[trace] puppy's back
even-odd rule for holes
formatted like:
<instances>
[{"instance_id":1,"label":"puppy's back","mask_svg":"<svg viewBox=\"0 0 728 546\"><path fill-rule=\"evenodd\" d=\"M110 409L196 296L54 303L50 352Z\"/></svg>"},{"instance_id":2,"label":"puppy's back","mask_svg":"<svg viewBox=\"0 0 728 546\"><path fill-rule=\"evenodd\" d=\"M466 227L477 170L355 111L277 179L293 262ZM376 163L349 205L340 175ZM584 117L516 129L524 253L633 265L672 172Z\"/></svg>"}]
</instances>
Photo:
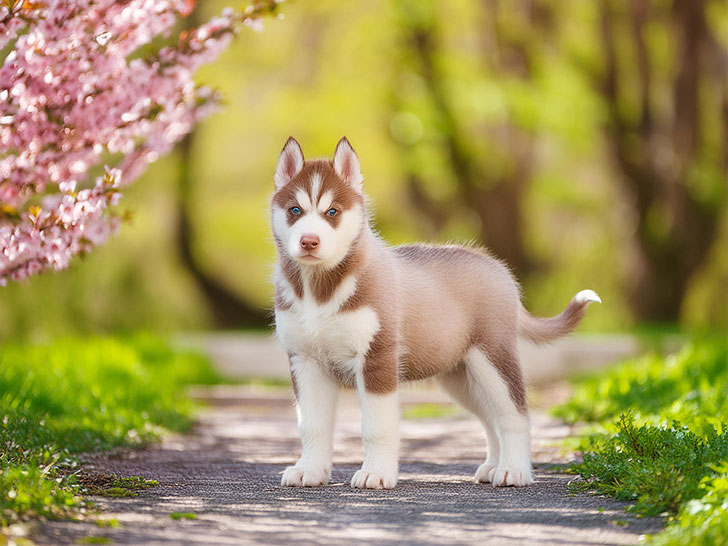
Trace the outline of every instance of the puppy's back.
<instances>
[{"instance_id":1,"label":"puppy's back","mask_svg":"<svg viewBox=\"0 0 728 546\"><path fill-rule=\"evenodd\" d=\"M519 301L518 286L506 266L480 249L461 246L406 245L390 249L396 257L397 281L402 322L401 326L406 352L402 357L406 379L416 379L440 373L456 366L468 349L475 344L499 345L511 343L517 335L517 316Z\"/></svg>"}]
</instances>

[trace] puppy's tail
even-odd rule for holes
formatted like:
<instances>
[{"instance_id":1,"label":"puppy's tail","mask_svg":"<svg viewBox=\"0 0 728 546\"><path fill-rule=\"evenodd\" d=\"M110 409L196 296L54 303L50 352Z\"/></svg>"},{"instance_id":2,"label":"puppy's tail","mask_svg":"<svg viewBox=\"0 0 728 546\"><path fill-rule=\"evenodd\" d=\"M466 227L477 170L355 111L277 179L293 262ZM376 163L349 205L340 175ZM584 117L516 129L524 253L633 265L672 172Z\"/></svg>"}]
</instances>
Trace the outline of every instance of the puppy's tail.
<instances>
[{"instance_id":1,"label":"puppy's tail","mask_svg":"<svg viewBox=\"0 0 728 546\"><path fill-rule=\"evenodd\" d=\"M591 302L601 302L600 297L592 290L582 290L574 296L565 310L558 315L548 318L533 317L521 304L519 311L519 332L521 336L534 343L547 343L565 335L569 333L577 327L584 317L586 309Z\"/></svg>"}]
</instances>

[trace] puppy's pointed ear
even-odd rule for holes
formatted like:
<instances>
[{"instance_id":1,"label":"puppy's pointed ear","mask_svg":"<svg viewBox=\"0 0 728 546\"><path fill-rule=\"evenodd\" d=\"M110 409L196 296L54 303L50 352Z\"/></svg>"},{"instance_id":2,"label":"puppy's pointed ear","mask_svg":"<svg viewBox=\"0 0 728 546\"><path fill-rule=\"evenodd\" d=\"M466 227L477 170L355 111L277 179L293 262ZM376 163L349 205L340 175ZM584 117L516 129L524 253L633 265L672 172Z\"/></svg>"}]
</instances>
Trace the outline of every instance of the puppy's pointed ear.
<instances>
[{"instance_id":1,"label":"puppy's pointed ear","mask_svg":"<svg viewBox=\"0 0 728 546\"><path fill-rule=\"evenodd\" d=\"M337 144L334 156L333 164L335 172L345 181L347 182L359 192L362 188L363 177L360 171L360 165L357 155L346 137L343 137Z\"/></svg>"},{"instance_id":2,"label":"puppy's pointed ear","mask_svg":"<svg viewBox=\"0 0 728 546\"><path fill-rule=\"evenodd\" d=\"M278 190L290 182L303 167L304 163L304 158L303 153L299 144L294 137L289 137L281 152L277 165L274 177L275 189Z\"/></svg>"}]
</instances>

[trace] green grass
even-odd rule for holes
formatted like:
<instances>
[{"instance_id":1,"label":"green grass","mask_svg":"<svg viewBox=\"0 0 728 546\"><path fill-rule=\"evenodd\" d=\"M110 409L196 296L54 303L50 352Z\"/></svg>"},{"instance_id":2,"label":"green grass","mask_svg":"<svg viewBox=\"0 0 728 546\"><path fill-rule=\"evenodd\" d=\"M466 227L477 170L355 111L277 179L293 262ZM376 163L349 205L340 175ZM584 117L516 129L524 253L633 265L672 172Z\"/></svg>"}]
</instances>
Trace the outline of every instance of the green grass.
<instances>
[{"instance_id":1,"label":"green grass","mask_svg":"<svg viewBox=\"0 0 728 546\"><path fill-rule=\"evenodd\" d=\"M197 518L196 514L189 512L172 512L174 513L170 513L170 518L174 520L179 520L184 519L189 520L193 520L197 519Z\"/></svg>"},{"instance_id":2,"label":"green grass","mask_svg":"<svg viewBox=\"0 0 728 546\"><path fill-rule=\"evenodd\" d=\"M578 380L574 395L570 401L554 410L555 415L571 422L579 421L597 423L611 422L617 419L621 413L632 411L637 421L655 424L676 419L686 426L701 428L710 425L718 426L728 418L728 353L725 340L716 339L688 344L675 354L664 357L654 354L626 361L611 369L606 374Z\"/></svg>"},{"instance_id":3,"label":"green grass","mask_svg":"<svg viewBox=\"0 0 728 546\"><path fill-rule=\"evenodd\" d=\"M0 528L4 527L23 516L42 516L50 518L59 518L70 517L85 506L84 502L76 493L73 481L66 478L51 479L55 474L49 470L53 466L27 463L19 466L7 466L0 470Z\"/></svg>"},{"instance_id":4,"label":"green grass","mask_svg":"<svg viewBox=\"0 0 728 546\"><path fill-rule=\"evenodd\" d=\"M111 497L130 497L137 496L137 491L160 485L158 481L143 478L139 476L125 477L120 477L113 475L93 475L91 476L83 476L81 480L81 485L84 486L84 493L91 495L95 495Z\"/></svg>"},{"instance_id":5,"label":"green grass","mask_svg":"<svg viewBox=\"0 0 728 546\"><path fill-rule=\"evenodd\" d=\"M219 379L207 360L197 354L173 351L165 342L150 336L138 335L126 338L63 339L46 344L13 344L0 347L0 446L0 527L28 517L68 517L85 506L80 494L86 490L74 475L78 464L75 454L143 444L157 439L163 430L185 431L189 426L194 408L192 401L184 395L185 385L214 383ZM120 482L110 486L131 492L138 483L124 482L125 478L119 478Z\"/></svg>"},{"instance_id":6,"label":"green grass","mask_svg":"<svg viewBox=\"0 0 728 546\"><path fill-rule=\"evenodd\" d=\"M137 492L152 487L158 486L159 482L138 476L123 477L112 474L104 474L88 473L84 472L77 476L75 484L84 495L91 495L111 497L132 497L137 496Z\"/></svg>"},{"instance_id":7,"label":"green grass","mask_svg":"<svg viewBox=\"0 0 728 546\"><path fill-rule=\"evenodd\" d=\"M592 490L631 502L628 510L645 515L668 514L670 523L665 531L649 539L654 544L728 544L728 503L725 493L728 488L728 350L725 337L692 342L677 353L666 357L651 355L625 362L599 376L577 380L572 400L554 410L555 414L571 422L585 422L589 424L580 444L584 462L572 465L571 471L580 474L582 481L576 487Z\"/></svg>"}]
</instances>

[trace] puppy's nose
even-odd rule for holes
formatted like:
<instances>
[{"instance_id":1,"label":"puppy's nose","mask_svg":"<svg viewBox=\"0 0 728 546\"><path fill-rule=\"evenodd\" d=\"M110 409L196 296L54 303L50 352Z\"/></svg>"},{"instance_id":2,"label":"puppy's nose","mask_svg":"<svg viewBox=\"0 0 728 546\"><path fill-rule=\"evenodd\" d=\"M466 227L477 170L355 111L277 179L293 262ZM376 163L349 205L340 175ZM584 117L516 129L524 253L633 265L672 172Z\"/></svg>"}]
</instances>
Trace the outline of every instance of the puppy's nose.
<instances>
[{"instance_id":1,"label":"puppy's nose","mask_svg":"<svg viewBox=\"0 0 728 546\"><path fill-rule=\"evenodd\" d=\"M314 250L318 247L320 240L317 235L310 234L306 234L301 237L300 243L303 249L310 251Z\"/></svg>"}]
</instances>

